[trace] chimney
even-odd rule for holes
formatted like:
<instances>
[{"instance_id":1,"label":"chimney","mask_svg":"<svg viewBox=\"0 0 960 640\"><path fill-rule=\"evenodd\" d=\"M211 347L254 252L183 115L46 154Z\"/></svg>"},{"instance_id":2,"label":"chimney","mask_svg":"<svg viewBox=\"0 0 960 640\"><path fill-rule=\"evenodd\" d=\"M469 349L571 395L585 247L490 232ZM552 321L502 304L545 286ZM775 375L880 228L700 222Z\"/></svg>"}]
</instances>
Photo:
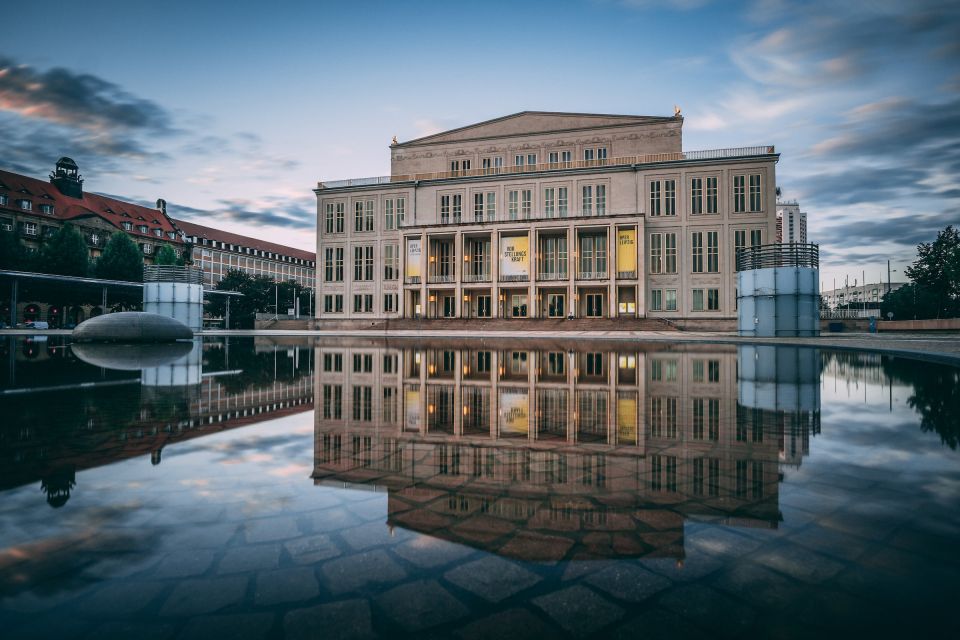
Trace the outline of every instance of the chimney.
<instances>
[{"instance_id":1,"label":"chimney","mask_svg":"<svg viewBox=\"0 0 960 640\"><path fill-rule=\"evenodd\" d=\"M164 199L161 198L156 201L156 208L165 216L167 215L166 202Z\"/></svg>"}]
</instances>

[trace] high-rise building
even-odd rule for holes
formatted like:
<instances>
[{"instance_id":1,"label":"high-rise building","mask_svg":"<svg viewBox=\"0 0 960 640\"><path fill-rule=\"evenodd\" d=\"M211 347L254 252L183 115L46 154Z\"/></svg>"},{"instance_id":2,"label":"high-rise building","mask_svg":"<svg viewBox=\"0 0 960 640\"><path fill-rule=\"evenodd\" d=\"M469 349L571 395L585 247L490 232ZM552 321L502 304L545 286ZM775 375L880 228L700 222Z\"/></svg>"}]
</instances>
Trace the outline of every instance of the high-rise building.
<instances>
[{"instance_id":1,"label":"high-rise building","mask_svg":"<svg viewBox=\"0 0 960 640\"><path fill-rule=\"evenodd\" d=\"M318 183L318 318L361 320L389 318L608 318L639 317L732 319L736 317L735 249L772 242L775 230L775 167L779 157L771 146L684 152L681 143L683 118L540 112L523 112L390 146L392 175Z\"/></svg>"},{"instance_id":2,"label":"high-rise building","mask_svg":"<svg viewBox=\"0 0 960 640\"><path fill-rule=\"evenodd\" d=\"M801 211L798 201L778 202L776 206L776 216L777 242L786 244L793 243L807 243L807 212Z\"/></svg>"}]
</instances>

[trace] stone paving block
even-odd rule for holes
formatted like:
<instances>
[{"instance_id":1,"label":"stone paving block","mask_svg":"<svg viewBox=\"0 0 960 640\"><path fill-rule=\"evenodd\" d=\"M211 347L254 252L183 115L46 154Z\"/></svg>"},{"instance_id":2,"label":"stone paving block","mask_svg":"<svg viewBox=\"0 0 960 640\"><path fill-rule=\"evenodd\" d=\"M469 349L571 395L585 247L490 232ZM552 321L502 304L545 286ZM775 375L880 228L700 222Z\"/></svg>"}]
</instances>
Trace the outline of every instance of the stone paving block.
<instances>
[{"instance_id":1,"label":"stone paving block","mask_svg":"<svg viewBox=\"0 0 960 640\"><path fill-rule=\"evenodd\" d=\"M160 611L161 616L190 616L214 612L228 606L240 603L244 598L248 581L247 577L236 576L202 579L191 579L180 582L166 601Z\"/></svg>"},{"instance_id":2,"label":"stone paving block","mask_svg":"<svg viewBox=\"0 0 960 640\"><path fill-rule=\"evenodd\" d=\"M660 605L705 628L710 629L713 634L729 637L738 635L749 629L755 618L754 611L715 590L700 584L680 586L667 592L659 601Z\"/></svg>"},{"instance_id":3,"label":"stone paving block","mask_svg":"<svg viewBox=\"0 0 960 640\"><path fill-rule=\"evenodd\" d=\"M152 572L151 577L158 578L173 578L197 576L206 572L213 563L215 556L213 551L206 549L188 549L181 551L175 551L166 555Z\"/></svg>"},{"instance_id":4,"label":"stone paving block","mask_svg":"<svg viewBox=\"0 0 960 640\"><path fill-rule=\"evenodd\" d=\"M341 551L329 536L321 534L294 539L284 543L284 547L295 563L309 565L341 555Z\"/></svg>"},{"instance_id":5,"label":"stone paving block","mask_svg":"<svg viewBox=\"0 0 960 640\"><path fill-rule=\"evenodd\" d=\"M671 611L658 608L646 612L619 626L610 635L611 640L636 640L641 638L660 639L677 639L692 640L705 639L713 637L696 627L679 615Z\"/></svg>"},{"instance_id":6,"label":"stone paving block","mask_svg":"<svg viewBox=\"0 0 960 640\"><path fill-rule=\"evenodd\" d=\"M130 616L135 614L148 605L165 588L166 584L162 582L132 581L108 583L90 597L85 599L80 606L80 610L84 615L116 617Z\"/></svg>"},{"instance_id":7,"label":"stone paving block","mask_svg":"<svg viewBox=\"0 0 960 640\"><path fill-rule=\"evenodd\" d=\"M634 565L625 564L612 566L595 573L590 574L584 581L615 598L637 603L642 602L654 594L659 592L673 584L670 580L660 575Z\"/></svg>"},{"instance_id":8,"label":"stone paving block","mask_svg":"<svg viewBox=\"0 0 960 640\"><path fill-rule=\"evenodd\" d=\"M294 518L290 517L273 518L249 521L244 526L244 532L246 541L251 544L276 541L297 537L301 535Z\"/></svg>"},{"instance_id":9,"label":"stone paving block","mask_svg":"<svg viewBox=\"0 0 960 640\"><path fill-rule=\"evenodd\" d=\"M540 582L541 578L534 573L513 562L508 561L496 556L488 556L481 559L458 566L443 574L446 580L491 602L499 602Z\"/></svg>"},{"instance_id":10,"label":"stone paving block","mask_svg":"<svg viewBox=\"0 0 960 640\"><path fill-rule=\"evenodd\" d=\"M305 517L310 527L311 531L318 533L332 532L358 525L362 522L359 518L352 514L342 507L326 509L308 514Z\"/></svg>"},{"instance_id":11,"label":"stone paving block","mask_svg":"<svg viewBox=\"0 0 960 640\"><path fill-rule=\"evenodd\" d=\"M402 528L392 528L384 522L371 521L362 525L338 531L340 535L351 548L358 551L380 546L399 544L414 537L414 533Z\"/></svg>"},{"instance_id":12,"label":"stone paving block","mask_svg":"<svg viewBox=\"0 0 960 640\"><path fill-rule=\"evenodd\" d=\"M258 606L268 606L280 603L306 601L319 595L319 588L313 569L308 566L259 573L256 577L255 602Z\"/></svg>"},{"instance_id":13,"label":"stone paving block","mask_svg":"<svg viewBox=\"0 0 960 640\"><path fill-rule=\"evenodd\" d=\"M363 640L376 637L372 624L371 610L367 600L355 599L318 605L313 607L293 610L286 614L283 621L286 640L313 640L320 637L326 640Z\"/></svg>"},{"instance_id":14,"label":"stone paving block","mask_svg":"<svg viewBox=\"0 0 960 640\"><path fill-rule=\"evenodd\" d=\"M186 625L181 634L177 636L177 640L209 640L217 638L228 638L232 640L258 640L269 637L275 616L271 613L243 613L239 614L207 616L193 618Z\"/></svg>"},{"instance_id":15,"label":"stone paving block","mask_svg":"<svg viewBox=\"0 0 960 640\"><path fill-rule=\"evenodd\" d=\"M421 580L398 586L376 597L376 604L391 618L408 632L418 632L459 619L469 614L469 609L434 580Z\"/></svg>"},{"instance_id":16,"label":"stone paving block","mask_svg":"<svg viewBox=\"0 0 960 640\"><path fill-rule=\"evenodd\" d=\"M235 573L275 569L279 566L280 550L280 545L244 545L229 549L219 563L217 571L221 574Z\"/></svg>"},{"instance_id":17,"label":"stone paving block","mask_svg":"<svg viewBox=\"0 0 960 640\"><path fill-rule=\"evenodd\" d=\"M624 609L608 601L590 589L576 585L533 599L532 603L541 609L556 623L570 633L579 637L591 635L623 618L625 614Z\"/></svg>"},{"instance_id":18,"label":"stone paving block","mask_svg":"<svg viewBox=\"0 0 960 640\"><path fill-rule=\"evenodd\" d=\"M474 553L474 549L428 536L418 536L410 540L392 548L392 552L409 562L421 568L433 568L462 559Z\"/></svg>"},{"instance_id":19,"label":"stone paving block","mask_svg":"<svg viewBox=\"0 0 960 640\"><path fill-rule=\"evenodd\" d=\"M525 609L509 609L486 617L471 623L455 631L455 635L464 640L487 640L491 639L504 640L527 638L548 638L555 637L559 630Z\"/></svg>"},{"instance_id":20,"label":"stone paving block","mask_svg":"<svg viewBox=\"0 0 960 640\"><path fill-rule=\"evenodd\" d=\"M844 564L795 544L786 543L753 556L754 560L797 579L812 583L819 583L831 577L844 568Z\"/></svg>"},{"instance_id":21,"label":"stone paving block","mask_svg":"<svg viewBox=\"0 0 960 640\"><path fill-rule=\"evenodd\" d=\"M564 558L568 551L573 545L573 541L563 537L534 534L529 532L521 531L507 541L497 552L504 555L529 561L542 562L555 562Z\"/></svg>"},{"instance_id":22,"label":"stone paving block","mask_svg":"<svg viewBox=\"0 0 960 640\"><path fill-rule=\"evenodd\" d=\"M207 549L224 547L236 534L240 526L236 523L221 523L215 524L184 528L173 533L163 538L163 546L176 551L190 549Z\"/></svg>"},{"instance_id":23,"label":"stone paving block","mask_svg":"<svg viewBox=\"0 0 960 640\"><path fill-rule=\"evenodd\" d=\"M743 562L721 573L710 583L715 587L748 602L762 604L768 607L782 608L802 598L807 585L782 575L753 562Z\"/></svg>"},{"instance_id":24,"label":"stone paving block","mask_svg":"<svg viewBox=\"0 0 960 640\"><path fill-rule=\"evenodd\" d=\"M333 593L345 593L363 588L369 585L387 584L402 581L406 576L406 572L382 550L376 550L338 558L328 561L322 565L321 572L325 586Z\"/></svg>"},{"instance_id":25,"label":"stone paving block","mask_svg":"<svg viewBox=\"0 0 960 640\"><path fill-rule=\"evenodd\" d=\"M172 624L162 624L128 621L112 621L101 625L93 630L87 637L91 640L128 640L133 637L137 640L167 640L173 638L176 632L176 626Z\"/></svg>"},{"instance_id":26,"label":"stone paving block","mask_svg":"<svg viewBox=\"0 0 960 640\"><path fill-rule=\"evenodd\" d=\"M813 525L802 529L788 537L788 541L825 555L844 560L852 561L876 549L876 543L850 533L827 527Z\"/></svg>"}]
</instances>

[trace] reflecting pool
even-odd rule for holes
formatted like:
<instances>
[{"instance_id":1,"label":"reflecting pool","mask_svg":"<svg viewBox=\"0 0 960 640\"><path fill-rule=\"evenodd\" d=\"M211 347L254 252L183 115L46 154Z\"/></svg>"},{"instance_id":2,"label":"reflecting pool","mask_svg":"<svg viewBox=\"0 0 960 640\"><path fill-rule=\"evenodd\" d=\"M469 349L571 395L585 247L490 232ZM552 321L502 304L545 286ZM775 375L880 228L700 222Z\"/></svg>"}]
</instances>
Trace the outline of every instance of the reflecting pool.
<instances>
[{"instance_id":1,"label":"reflecting pool","mask_svg":"<svg viewBox=\"0 0 960 640\"><path fill-rule=\"evenodd\" d=\"M171 347L77 346L53 338L0 340L0 624L4 637L276 638L457 637L780 637L957 635L960 629L953 607L960 578L960 368L867 353L763 346L648 344L624 341L488 340L217 338Z\"/></svg>"}]
</instances>

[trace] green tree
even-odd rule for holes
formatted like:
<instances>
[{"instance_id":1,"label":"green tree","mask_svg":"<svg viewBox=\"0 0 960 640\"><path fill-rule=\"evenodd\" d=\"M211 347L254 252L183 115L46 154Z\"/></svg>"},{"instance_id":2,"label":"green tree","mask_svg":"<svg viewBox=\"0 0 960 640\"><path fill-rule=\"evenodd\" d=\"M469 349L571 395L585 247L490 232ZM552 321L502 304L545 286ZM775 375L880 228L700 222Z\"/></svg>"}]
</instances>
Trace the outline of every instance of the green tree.
<instances>
[{"instance_id":1,"label":"green tree","mask_svg":"<svg viewBox=\"0 0 960 640\"><path fill-rule=\"evenodd\" d=\"M265 276L251 276L239 270L231 270L216 286L216 290L241 292L244 296L231 299L231 328L253 328L256 313L275 313L286 316L287 309L294 306L294 288L297 296L301 298L301 314L308 313L307 306L310 294L294 281L277 282ZM225 317L225 298L221 296L212 296L207 304L207 312L214 316Z\"/></svg>"},{"instance_id":2,"label":"green tree","mask_svg":"<svg viewBox=\"0 0 960 640\"><path fill-rule=\"evenodd\" d=\"M893 313L893 320L926 319L936 317L937 309L937 299L931 291L914 283L909 283L886 294L883 298L881 304L881 318L888 319L888 313Z\"/></svg>"},{"instance_id":3,"label":"green tree","mask_svg":"<svg viewBox=\"0 0 960 640\"><path fill-rule=\"evenodd\" d=\"M125 233L117 232L112 234L104 249L103 253L96 264L95 272L99 278L142 282L143 274L143 259L137 244Z\"/></svg>"},{"instance_id":4,"label":"green tree","mask_svg":"<svg viewBox=\"0 0 960 640\"><path fill-rule=\"evenodd\" d=\"M162 245L156 254L154 264L158 265L173 266L182 266L182 262L176 255L175 251L168 245Z\"/></svg>"},{"instance_id":5,"label":"green tree","mask_svg":"<svg viewBox=\"0 0 960 640\"><path fill-rule=\"evenodd\" d=\"M12 232L0 231L0 269L4 269L24 271L30 270L30 262L29 255L16 233Z\"/></svg>"},{"instance_id":6,"label":"green tree","mask_svg":"<svg viewBox=\"0 0 960 640\"><path fill-rule=\"evenodd\" d=\"M936 239L931 243L922 243L917 246L918 257L916 261L905 269L905 274L917 285L931 294L935 301L935 315L928 317L953 317L960 314L960 231L949 224L945 229L939 232Z\"/></svg>"},{"instance_id":7,"label":"green tree","mask_svg":"<svg viewBox=\"0 0 960 640\"><path fill-rule=\"evenodd\" d=\"M62 275L83 277L88 275L90 266L89 253L86 243L79 231L71 225L65 225L43 244L40 253L39 266L43 272Z\"/></svg>"}]
</instances>

